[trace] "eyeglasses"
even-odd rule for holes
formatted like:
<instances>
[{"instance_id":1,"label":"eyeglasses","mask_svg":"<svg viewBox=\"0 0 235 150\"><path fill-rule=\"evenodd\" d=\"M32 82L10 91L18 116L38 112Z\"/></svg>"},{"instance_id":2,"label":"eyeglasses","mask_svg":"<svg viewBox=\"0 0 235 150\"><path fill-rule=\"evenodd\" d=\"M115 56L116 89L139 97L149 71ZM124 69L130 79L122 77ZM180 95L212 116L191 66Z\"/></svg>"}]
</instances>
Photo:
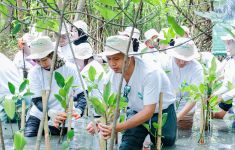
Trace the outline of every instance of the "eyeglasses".
<instances>
[{"instance_id":1,"label":"eyeglasses","mask_svg":"<svg viewBox=\"0 0 235 150\"><path fill-rule=\"evenodd\" d=\"M125 99L127 103L129 101L128 97L128 93L129 94L131 90L131 86L127 85L125 85L124 90L123 96Z\"/></svg>"}]
</instances>

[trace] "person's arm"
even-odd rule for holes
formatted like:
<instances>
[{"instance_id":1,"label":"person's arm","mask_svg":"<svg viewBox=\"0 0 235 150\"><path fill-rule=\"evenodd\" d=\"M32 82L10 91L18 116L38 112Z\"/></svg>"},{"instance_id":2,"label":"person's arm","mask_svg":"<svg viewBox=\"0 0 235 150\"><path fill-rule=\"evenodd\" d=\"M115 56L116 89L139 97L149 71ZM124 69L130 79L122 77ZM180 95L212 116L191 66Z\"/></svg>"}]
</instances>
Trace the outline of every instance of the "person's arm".
<instances>
[{"instance_id":1,"label":"person's arm","mask_svg":"<svg viewBox=\"0 0 235 150\"><path fill-rule=\"evenodd\" d=\"M76 101L75 108L75 112L80 115L82 116L86 107L87 101L86 103L85 94L86 93L82 92L78 94L74 99L75 103Z\"/></svg>"},{"instance_id":2,"label":"person's arm","mask_svg":"<svg viewBox=\"0 0 235 150\"><path fill-rule=\"evenodd\" d=\"M235 96L235 88L233 88L233 89L223 94L222 94L221 98L225 101L227 101L233 99Z\"/></svg>"},{"instance_id":3,"label":"person's arm","mask_svg":"<svg viewBox=\"0 0 235 150\"><path fill-rule=\"evenodd\" d=\"M177 122L181 120L187 113L191 111L191 109L195 106L196 102L187 102L183 109L177 114Z\"/></svg>"}]
</instances>

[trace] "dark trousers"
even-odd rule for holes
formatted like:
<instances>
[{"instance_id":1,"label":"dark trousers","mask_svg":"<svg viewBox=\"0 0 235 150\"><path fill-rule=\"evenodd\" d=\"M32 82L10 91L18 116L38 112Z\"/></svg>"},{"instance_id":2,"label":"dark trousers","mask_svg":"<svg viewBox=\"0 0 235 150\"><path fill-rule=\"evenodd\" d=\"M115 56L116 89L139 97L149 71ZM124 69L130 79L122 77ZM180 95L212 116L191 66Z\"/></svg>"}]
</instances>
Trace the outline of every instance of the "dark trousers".
<instances>
[{"instance_id":1,"label":"dark trousers","mask_svg":"<svg viewBox=\"0 0 235 150\"><path fill-rule=\"evenodd\" d=\"M25 137L33 137L37 136L37 134L39 127L40 123L40 119L36 118L38 117L30 116L27 121L26 124L24 132ZM49 126L49 131L51 135L60 135L60 129L57 128L53 126ZM63 135L65 135L67 131L67 128L65 128L63 132Z\"/></svg>"},{"instance_id":2,"label":"dark trousers","mask_svg":"<svg viewBox=\"0 0 235 150\"><path fill-rule=\"evenodd\" d=\"M143 125L140 125L134 128L128 129L125 131L124 132L122 136L122 142L119 149L122 150L142 150L143 146L143 143L145 139L148 134L150 135L151 141L155 146L156 144L155 137L151 134L148 131ZM163 113L168 113L168 116L165 124L162 128L162 142L163 146L170 146L174 145L176 138L177 123L176 122L176 114L175 109L173 104L171 104L168 108L163 110ZM151 122L151 129L152 133L155 133L155 129L152 125L153 122L157 122L158 120L158 113L154 114L150 121L144 122L148 124ZM129 118L137 113L137 112L130 109L128 110L127 111L127 118Z\"/></svg>"}]
</instances>

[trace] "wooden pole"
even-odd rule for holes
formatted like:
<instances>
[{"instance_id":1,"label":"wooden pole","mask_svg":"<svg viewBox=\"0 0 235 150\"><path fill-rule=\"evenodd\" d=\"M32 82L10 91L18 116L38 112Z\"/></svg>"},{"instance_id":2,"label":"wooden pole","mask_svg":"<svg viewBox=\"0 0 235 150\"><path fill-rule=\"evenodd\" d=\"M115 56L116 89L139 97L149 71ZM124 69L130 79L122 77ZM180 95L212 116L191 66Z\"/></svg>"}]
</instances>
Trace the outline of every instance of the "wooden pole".
<instances>
[{"instance_id":1,"label":"wooden pole","mask_svg":"<svg viewBox=\"0 0 235 150\"><path fill-rule=\"evenodd\" d=\"M47 112L46 115L44 123L44 130L45 142L46 150L50 150L50 141L49 132L48 125L48 121ZM46 107L46 103L45 103L48 93L48 91L44 90L42 92L42 97L43 109L44 109L48 108Z\"/></svg>"},{"instance_id":2,"label":"wooden pole","mask_svg":"<svg viewBox=\"0 0 235 150\"><path fill-rule=\"evenodd\" d=\"M157 145L156 149L159 150L161 149L161 143L162 129L162 112L163 98L163 93L161 92L159 96L159 104L158 119L158 126L159 124L158 131L157 141Z\"/></svg>"},{"instance_id":3,"label":"wooden pole","mask_svg":"<svg viewBox=\"0 0 235 150\"><path fill-rule=\"evenodd\" d=\"M25 112L26 108L26 104L25 100L22 100L22 106L21 119L21 127L20 125L21 129L21 130L25 128L25 118L26 110Z\"/></svg>"},{"instance_id":4,"label":"wooden pole","mask_svg":"<svg viewBox=\"0 0 235 150\"><path fill-rule=\"evenodd\" d=\"M73 98L71 95L69 102L69 111L67 115L68 115L67 119L68 117L68 131L72 130L71 129L72 123L72 117L73 103Z\"/></svg>"},{"instance_id":5,"label":"wooden pole","mask_svg":"<svg viewBox=\"0 0 235 150\"><path fill-rule=\"evenodd\" d=\"M201 115L200 122L200 138L198 142L200 144L204 144L205 143L204 138L204 133L205 127L204 129L205 125L205 122L204 124L205 120L204 119L205 115L205 111L203 107L204 105L204 100L202 97L201 104L201 112L200 117Z\"/></svg>"}]
</instances>

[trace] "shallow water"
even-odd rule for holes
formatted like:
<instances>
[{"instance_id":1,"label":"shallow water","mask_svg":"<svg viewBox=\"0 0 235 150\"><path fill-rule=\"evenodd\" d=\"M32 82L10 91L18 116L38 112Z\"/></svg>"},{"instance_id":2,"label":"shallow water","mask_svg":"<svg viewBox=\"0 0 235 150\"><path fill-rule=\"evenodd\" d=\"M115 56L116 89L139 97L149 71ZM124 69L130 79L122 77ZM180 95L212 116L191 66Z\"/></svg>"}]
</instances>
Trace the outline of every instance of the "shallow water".
<instances>
[{"instance_id":1,"label":"shallow water","mask_svg":"<svg viewBox=\"0 0 235 150\"><path fill-rule=\"evenodd\" d=\"M227 114L223 120L219 119L220 120L212 120L212 132L208 133L206 133L205 140L205 144L203 145L198 144L197 142L199 138L199 125L200 121L198 117L200 115L197 113L195 118L193 130L191 132L189 131L184 131L182 130L178 131L178 135L176 143L173 147L166 147L162 149L167 150L235 150L235 131L232 130L231 126L232 122L234 119L234 114ZM86 134L87 135L82 135L82 139L84 139L78 144L79 146L79 150L88 150L90 149L99 150L99 146L97 140L96 142L96 138L85 133L87 132L82 132L82 134ZM9 124L4 124L4 129L3 129L5 141L6 149L9 150L13 150L13 142L11 134L11 129ZM51 149L54 150L60 150L62 149L62 145L58 143L58 137L56 136L52 136L51 139ZM26 150L30 150L34 149L36 141L36 137L32 137L34 138L26 138L27 142L27 144L25 147ZM44 140L45 139L42 139L41 148L43 150L45 149ZM16 124L13 124L13 130L15 131L19 130ZM80 136L77 137L81 137L81 134Z\"/></svg>"}]
</instances>

